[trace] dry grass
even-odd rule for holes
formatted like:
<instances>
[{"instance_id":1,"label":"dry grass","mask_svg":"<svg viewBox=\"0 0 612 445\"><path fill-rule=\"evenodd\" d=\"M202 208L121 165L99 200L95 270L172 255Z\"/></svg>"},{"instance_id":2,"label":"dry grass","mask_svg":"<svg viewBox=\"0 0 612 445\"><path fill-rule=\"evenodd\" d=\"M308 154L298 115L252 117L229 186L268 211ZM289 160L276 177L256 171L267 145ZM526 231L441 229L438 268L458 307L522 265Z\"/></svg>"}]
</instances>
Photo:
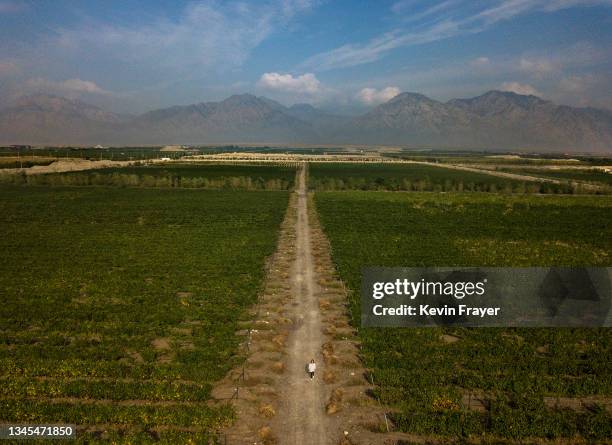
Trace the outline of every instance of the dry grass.
<instances>
[{"instance_id":1,"label":"dry grass","mask_svg":"<svg viewBox=\"0 0 612 445\"><path fill-rule=\"evenodd\" d=\"M330 384L335 382L336 380L336 374L331 370L325 370L323 374L323 379L326 384Z\"/></svg>"},{"instance_id":2,"label":"dry grass","mask_svg":"<svg viewBox=\"0 0 612 445\"><path fill-rule=\"evenodd\" d=\"M170 340L167 338L157 338L151 341L151 345L157 350L170 350L171 348Z\"/></svg>"},{"instance_id":3,"label":"dry grass","mask_svg":"<svg viewBox=\"0 0 612 445\"><path fill-rule=\"evenodd\" d=\"M264 445L273 445L277 443L277 440L273 433L271 428L268 426L262 426L258 431L258 435Z\"/></svg>"},{"instance_id":4,"label":"dry grass","mask_svg":"<svg viewBox=\"0 0 612 445\"><path fill-rule=\"evenodd\" d=\"M272 338L272 342L276 345L280 347L284 347L287 338L287 334L285 333L281 334L279 334L277 335Z\"/></svg>"},{"instance_id":5,"label":"dry grass","mask_svg":"<svg viewBox=\"0 0 612 445\"><path fill-rule=\"evenodd\" d=\"M265 404L265 403L260 405L259 410L260 415L261 415L266 418L271 418L275 416L276 415L276 411L275 410L271 404Z\"/></svg>"},{"instance_id":6,"label":"dry grass","mask_svg":"<svg viewBox=\"0 0 612 445\"><path fill-rule=\"evenodd\" d=\"M329 400L326 406L326 413L330 415L339 412L341 409L341 404L343 396L343 392L339 387L333 390Z\"/></svg>"}]
</instances>

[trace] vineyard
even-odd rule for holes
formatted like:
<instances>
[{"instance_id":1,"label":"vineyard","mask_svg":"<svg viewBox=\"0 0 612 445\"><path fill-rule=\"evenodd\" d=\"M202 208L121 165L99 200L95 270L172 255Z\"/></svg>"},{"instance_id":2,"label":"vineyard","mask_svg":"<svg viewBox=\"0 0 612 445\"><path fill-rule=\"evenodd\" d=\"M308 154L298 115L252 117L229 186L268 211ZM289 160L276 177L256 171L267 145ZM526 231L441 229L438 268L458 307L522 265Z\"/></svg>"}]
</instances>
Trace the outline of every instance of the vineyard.
<instances>
[{"instance_id":1,"label":"vineyard","mask_svg":"<svg viewBox=\"0 0 612 445\"><path fill-rule=\"evenodd\" d=\"M609 329L473 329L459 328L391 329L359 328L364 360L377 387L374 395L392 408L391 421L396 430L445 438L475 437L520 439L527 438L581 438L598 443L612 438L612 415L609 408L612 395L612 334ZM607 197L504 196L491 194L453 194L350 192L323 192L315 194L316 205L324 228L331 242L334 261L341 277L351 290L352 314L355 326L359 326L359 292L362 266L513 266L578 265L609 266L612 253L611 199Z\"/></svg>"},{"instance_id":2,"label":"vineyard","mask_svg":"<svg viewBox=\"0 0 612 445\"><path fill-rule=\"evenodd\" d=\"M158 164L119 168L108 168L83 172L53 173L42 175L28 176L24 175L0 176L0 181L16 185L36 185L53 186L57 185L82 186L159 187L218 189L257 190L288 190L293 187L295 168L279 166L198 164L194 163L173 163L171 164Z\"/></svg>"},{"instance_id":3,"label":"vineyard","mask_svg":"<svg viewBox=\"0 0 612 445\"><path fill-rule=\"evenodd\" d=\"M0 311L0 418L5 422L64 422L79 425L79 441L124 439L136 443L153 440L172 443L188 441L205 442L219 428L232 421L234 413L227 403L210 403L211 385L242 360L237 352L239 321L247 318L246 309L255 302L263 279L265 258L275 250L276 233L287 207L288 193L80 187L45 188L1 186L0 191L1 262L0 287L3 299Z\"/></svg>"},{"instance_id":4,"label":"vineyard","mask_svg":"<svg viewBox=\"0 0 612 445\"><path fill-rule=\"evenodd\" d=\"M532 168L516 168L508 169L501 168L500 171L506 171L512 173L516 173L535 176L545 177L567 181L577 181L612 186L612 175L601 170L591 169L554 169Z\"/></svg>"},{"instance_id":5,"label":"vineyard","mask_svg":"<svg viewBox=\"0 0 612 445\"><path fill-rule=\"evenodd\" d=\"M312 164L310 168L309 188L316 191L355 190L380 191L396 191L479 192L526 193L572 193L572 188L568 185L559 185L548 183L526 182L484 174L420 164L389 164Z\"/></svg>"}]
</instances>

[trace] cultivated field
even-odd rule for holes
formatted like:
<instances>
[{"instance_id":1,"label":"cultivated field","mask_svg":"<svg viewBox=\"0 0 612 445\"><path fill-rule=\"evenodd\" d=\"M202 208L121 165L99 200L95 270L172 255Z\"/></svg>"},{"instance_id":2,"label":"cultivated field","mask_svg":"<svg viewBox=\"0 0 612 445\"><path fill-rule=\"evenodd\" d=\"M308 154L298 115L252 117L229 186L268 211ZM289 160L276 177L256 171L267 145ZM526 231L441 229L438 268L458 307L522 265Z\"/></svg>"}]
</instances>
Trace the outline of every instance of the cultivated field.
<instances>
[{"instance_id":1,"label":"cultivated field","mask_svg":"<svg viewBox=\"0 0 612 445\"><path fill-rule=\"evenodd\" d=\"M1 262L0 286L3 298L0 308L0 418L4 422L66 422L78 424L80 441L120 439L136 442L161 439L171 442L201 441L234 419L233 409L224 403L209 404L212 384L243 359L237 353L239 321L247 316L245 310L255 303L264 275L264 261L275 249L277 230L287 207L288 193L82 187L45 188L1 186L0 191Z\"/></svg>"},{"instance_id":2,"label":"cultivated field","mask_svg":"<svg viewBox=\"0 0 612 445\"><path fill-rule=\"evenodd\" d=\"M612 438L612 416L610 411L612 394L612 333L607 329L386 329L360 328L364 361L377 385L376 394L391 408L394 428L414 434L447 438L486 436L490 438L575 438L599 441ZM359 294L362 266L514 266L578 265L609 266L612 253L611 198L602 197L502 196L490 194L397 194L370 192L327 192L314 195L324 229L331 241L334 261L342 278L352 291L352 312L355 326L359 326Z\"/></svg>"},{"instance_id":3,"label":"cultivated field","mask_svg":"<svg viewBox=\"0 0 612 445\"><path fill-rule=\"evenodd\" d=\"M92 170L34 175L10 175L0 176L0 182L19 185L70 186L85 186L89 185L104 186L139 187L162 187L216 189L269 190L290 190L294 185L295 168L270 165L252 165L248 166L227 164L169 163L156 163L147 165L96 169Z\"/></svg>"},{"instance_id":4,"label":"cultivated field","mask_svg":"<svg viewBox=\"0 0 612 445\"><path fill-rule=\"evenodd\" d=\"M495 176L489 174L470 171L457 170L431 165L414 163L360 164L312 164L310 168L309 187L316 191L351 190L419 191L456 192L529 193L571 193L572 189L568 186L534 181L525 181Z\"/></svg>"},{"instance_id":5,"label":"cultivated field","mask_svg":"<svg viewBox=\"0 0 612 445\"><path fill-rule=\"evenodd\" d=\"M0 175L1 289L4 304L0 308L0 422L71 422L79 427L79 441L195 443L228 439L230 443L302 443L313 438L328 445L448 443L601 443L612 438L612 335L608 329L360 329L358 305L362 266L609 266L612 254L612 196L567 196L577 191L568 184L520 180L430 163L394 162L377 154L253 153L229 152L137 165L106 161L114 167L58 173ZM304 371L305 361L313 356L319 365L317 378L310 382ZM519 165L508 172L531 175L531 167ZM382 414L389 413L389 433Z\"/></svg>"},{"instance_id":6,"label":"cultivated field","mask_svg":"<svg viewBox=\"0 0 612 445\"><path fill-rule=\"evenodd\" d=\"M508 169L501 168L498 170L514 173L557 179L570 182L571 181L576 181L594 184L612 186L612 174L598 169L582 168L583 169L543 168L516 168Z\"/></svg>"}]
</instances>

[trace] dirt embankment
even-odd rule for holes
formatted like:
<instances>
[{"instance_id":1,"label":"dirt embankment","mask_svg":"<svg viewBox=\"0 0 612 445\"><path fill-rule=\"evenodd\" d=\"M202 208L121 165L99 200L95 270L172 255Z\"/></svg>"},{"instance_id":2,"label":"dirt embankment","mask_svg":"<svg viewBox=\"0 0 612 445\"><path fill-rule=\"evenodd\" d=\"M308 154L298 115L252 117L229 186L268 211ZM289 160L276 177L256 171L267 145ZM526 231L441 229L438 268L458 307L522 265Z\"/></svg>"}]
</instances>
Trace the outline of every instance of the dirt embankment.
<instances>
[{"instance_id":1,"label":"dirt embankment","mask_svg":"<svg viewBox=\"0 0 612 445\"><path fill-rule=\"evenodd\" d=\"M125 167L134 164L136 161L120 161L102 160L94 161L82 159L61 159L48 165L40 165L22 169L17 168L11 169L0 169L0 174L13 174L23 172L27 175L31 175L51 173L55 173L96 169L115 167Z\"/></svg>"}]
</instances>

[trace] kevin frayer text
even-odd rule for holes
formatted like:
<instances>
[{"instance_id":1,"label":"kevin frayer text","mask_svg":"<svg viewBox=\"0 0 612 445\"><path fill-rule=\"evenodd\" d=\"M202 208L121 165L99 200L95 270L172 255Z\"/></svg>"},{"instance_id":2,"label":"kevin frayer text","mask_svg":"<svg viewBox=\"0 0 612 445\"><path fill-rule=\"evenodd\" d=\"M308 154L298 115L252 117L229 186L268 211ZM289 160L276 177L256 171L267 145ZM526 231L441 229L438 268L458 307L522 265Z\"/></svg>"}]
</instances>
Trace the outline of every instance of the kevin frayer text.
<instances>
[{"instance_id":1,"label":"kevin frayer text","mask_svg":"<svg viewBox=\"0 0 612 445\"><path fill-rule=\"evenodd\" d=\"M412 281L405 279L397 279L390 282L377 282L373 284L372 297L376 300L380 300L387 296L402 296L413 300L420 296L451 296L459 300L473 295L480 296L485 294L487 279L475 282L453 282L427 281L423 279L419 281ZM374 305L372 309L374 315L379 316L472 316L483 318L489 316L498 316L500 311L500 307L475 307L464 304L456 305L433 306L429 304L422 303L417 305L402 304L394 307L386 307L381 304Z\"/></svg>"},{"instance_id":2,"label":"kevin frayer text","mask_svg":"<svg viewBox=\"0 0 612 445\"><path fill-rule=\"evenodd\" d=\"M379 316L455 316L459 315L472 316L477 316L483 318L487 316L495 316L499 315L500 307L472 307L465 305L459 305L456 307L446 305L442 307L435 307L430 305L422 304L417 306L409 305L401 305L394 307L385 307L382 305L373 305L373 314Z\"/></svg>"}]
</instances>

